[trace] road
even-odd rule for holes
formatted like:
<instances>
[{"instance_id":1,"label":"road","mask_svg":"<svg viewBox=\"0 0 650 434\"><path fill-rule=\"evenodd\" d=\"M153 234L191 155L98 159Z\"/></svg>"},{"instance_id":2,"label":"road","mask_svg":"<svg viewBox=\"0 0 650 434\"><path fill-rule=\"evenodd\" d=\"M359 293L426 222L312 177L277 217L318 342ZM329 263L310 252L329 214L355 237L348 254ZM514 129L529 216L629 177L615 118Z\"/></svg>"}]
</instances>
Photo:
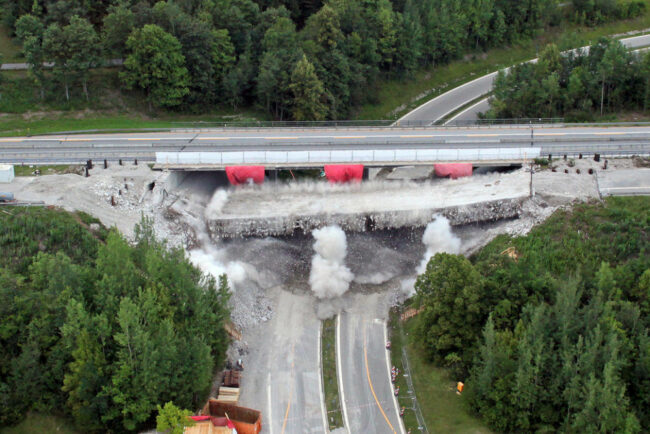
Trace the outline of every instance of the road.
<instances>
[{"instance_id":1,"label":"road","mask_svg":"<svg viewBox=\"0 0 650 434\"><path fill-rule=\"evenodd\" d=\"M25 70L29 69L29 63L5 63L0 65L0 70ZM119 66L123 65L123 59L107 59L104 65L100 66ZM46 68L52 68L55 64L52 62L44 62L43 65Z\"/></svg>"},{"instance_id":2,"label":"road","mask_svg":"<svg viewBox=\"0 0 650 434\"><path fill-rule=\"evenodd\" d=\"M410 128L300 129L226 130L195 132L179 132L123 134L109 134L0 138L0 162L17 164L24 163L79 163L91 158L95 161L125 159L149 162L154 161L156 152L213 151L361 150L406 148L410 149L491 148L513 148L531 145L531 128L524 126L501 126L497 127L446 128L442 127ZM532 141L535 146L541 146L543 154L552 153L556 155L599 152L613 154L648 153L650 145L650 127L574 127L550 126L534 128Z\"/></svg>"},{"instance_id":3,"label":"road","mask_svg":"<svg viewBox=\"0 0 650 434\"><path fill-rule=\"evenodd\" d=\"M324 404L322 397L320 358L320 322L313 313L313 299L305 295L292 294L282 289L273 319L267 324L260 325L267 330L264 334L264 342L249 343L249 348L257 350L246 360L240 404L252 408L260 409L263 414L263 431L272 434L302 434L326 432Z\"/></svg>"},{"instance_id":4,"label":"road","mask_svg":"<svg viewBox=\"0 0 650 434\"><path fill-rule=\"evenodd\" d=\"M337 328L339 364L337 368L339 373L340 391L342 398L345 423L350 433L384 434L396 434L404 432L393 395L392 385L390 381L390 369L385 346L385 322L375 317L374 312L364 311L352 313L342 312L339 316L339 323Z\"/></svg>"},{"instance_id":5,"label":"road","mask_svg":"<svg viewBox=\"0 0 650 434\"><path fill-rule=\"evenodd\" d=\"M610 171L598 171L598 185L601 196L618 195L650 195L650 169L646 168Z\"/></svg>"},{"instance_id":6,"label":"road","mask_svg":"<svg viewBox=\"0 0 650 434\"><path fill-rule=\"evenodd\" d=\"M498 71L495 71L464 84L438 96L416 108L399 119L397 123L405 123L409 121L419 121L428 120L433 123L442 119L451 113L489 93L491 90ZM650 35L644 35L619 40L629 49L634 49L650 45ZM538 59L533 59L530 61L535 61Z\"/></svg>"}]
</instances>

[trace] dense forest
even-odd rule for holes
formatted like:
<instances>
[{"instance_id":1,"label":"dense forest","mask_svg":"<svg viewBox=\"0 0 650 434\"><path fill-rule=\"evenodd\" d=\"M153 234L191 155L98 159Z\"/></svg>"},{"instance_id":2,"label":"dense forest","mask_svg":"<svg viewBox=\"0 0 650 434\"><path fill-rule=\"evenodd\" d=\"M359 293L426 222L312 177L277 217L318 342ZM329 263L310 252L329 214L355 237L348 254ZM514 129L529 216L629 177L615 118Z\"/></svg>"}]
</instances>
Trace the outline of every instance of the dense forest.
<instances>
[{"instance_id":1,"label":"dense forest","mask_svg":"<svg viewBox=\"0 0 650 434\"><path fill-rule=\"evenodd\" d=\"M88 230L89 216L42 208L13 208L0 215L0 318L0 426L16 423L31 411L70 414L84 432L122 432L154 427L158 404L173 402L182 408L196 408L208 394L214 372L223 362L229 341L222 324L229 315L227 307L229 292L225 276L218 283L202 274L189 263L181 249L170 249L155 239L149 222L145 221L136 229L136 243L132 246L115 230Z\"/></svg>"},{"instance_id":2,"label":"dense forest","mask_svg":"<svg viewBox=\"0 0 650 434\"><path fill-rule=\"evenodd\" d=\"M650 53L631 53L618 41L603 38L587 50L562 54L555 45L549 45L541 52L538 63L525 63L512 67L508 73L500 72L495 82L493 95L490 100L491 108L484 116L492 118L563 117L571 121L592 120L594 116L626 110L646 110L650 103Z\"/></svg>"},{"instance_id":3,"label":"dense forest","mask_svg":"<svg viewBox=\"0 0 650 434\"><path fill-rule=\"evenodd\" d=\"M492 429L501 432L650 432L650 253L650 197L610 198L603 203L581 204L571 210L559 211L527 235L520 237L500 236L469 259L459 255L436 254L416 283L416 301L425 309L417 318L417 338L432 361L450 368L466 385L464 396L469 404Z\"/></svg>"},{"instance_id":4,"label":"dense forest","mask_svg":"<svg viewBox=\"0 0 650 434\"><path fill-rule=\"evenodd\" d=\"M568 20L593 25L609 20L636 16L643 12L646 3L635 0L574 0L565 4L552 0L329 0L173 0L156 2L144 0L2 0L2 17L22 43L25 59L30 65L30 75L41 98L49 98L53 92L71 99L71 87L88 99L88 69L108 58L125 58L121 79L123 88L140 90L152 106L191 112L203 112L215 106L256 106L265 109L276 119L312 120L346 118L355 107L373 100L379 77L407 77L417 68L444 63L470 52L513 43L533 37L546 27ZM42 61L54 62L51 71L43 68Z\"/></svg>"}]
</instances>

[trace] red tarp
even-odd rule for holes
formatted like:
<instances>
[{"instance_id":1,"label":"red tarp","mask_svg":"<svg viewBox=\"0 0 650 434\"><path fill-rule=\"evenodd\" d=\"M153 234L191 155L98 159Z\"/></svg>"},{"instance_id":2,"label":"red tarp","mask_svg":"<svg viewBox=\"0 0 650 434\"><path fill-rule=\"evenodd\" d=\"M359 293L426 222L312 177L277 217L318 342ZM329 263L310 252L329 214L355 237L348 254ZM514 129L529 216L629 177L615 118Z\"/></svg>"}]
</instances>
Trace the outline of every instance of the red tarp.
<instances>
[{"instance_id":1,"label":"red tarp","mask_svg":"<svg viewBox=\"0 0 650 434\"><path fill-rule=\"evenodd\" d=\"M249 184L251 181L257 184L263 183L264 179L264 166L227 166L225 170L229 181L233 185Z\"/></svg>"},{"instance_id":2,"label":"red tarp","mask_svg":"<svg viewBox=\"0 0 650 434\"><path fill-rule=\"evenodd\" d=\"M363 173L364 165L325 165L324 169L326 177L330 183L360 182L363 177Z\"/></svg>"},{"instance_id":3,"label":"red tarp","mask_svg":"<svg viewBox=\"0 0 650 434\"><path fill-rule=\"evenodd\" d=\"M448 163L446 164L434 164L436 176L440 177L444 177L448 176L453 179L460 178L458 177L472 176L472 171L473 167L471 163Z\"/></svg>"}]
</instances>

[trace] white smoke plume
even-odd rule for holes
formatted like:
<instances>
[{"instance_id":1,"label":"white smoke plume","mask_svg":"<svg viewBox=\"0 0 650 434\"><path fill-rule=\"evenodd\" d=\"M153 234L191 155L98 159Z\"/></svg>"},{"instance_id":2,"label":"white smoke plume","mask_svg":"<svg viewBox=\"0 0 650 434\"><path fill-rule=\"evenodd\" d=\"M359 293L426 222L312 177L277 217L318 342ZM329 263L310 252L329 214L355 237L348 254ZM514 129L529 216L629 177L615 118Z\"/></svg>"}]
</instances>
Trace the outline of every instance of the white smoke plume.
<instances>
[{"instance_id":1,"label":"white smoke plume","mask_svg":"<svg viewBox=\"0 0 650 434\"><path fill-rule=\"evenodd\" d=\"M312 290L318 299L328 299L341 296L348 290L350 283L354 277L353 273L346 267L344 262L347 252L347 245L346 236L343 230L337 226L328 226L311 232L315 240L314 246L315 254L312 260L312 264L309 281Z\"/></svg>"},{"instance_id":2,"label":"white smoke plume","mask_svg":"<svg viewBox=\"0 0 650 434\"><path fill-rule=\"evenodd\" d=\"M422 240L426 247L426 252L420 264L416 270L417 274L425 273L427 264L431 258L437 253L445 252L447 253L456 254L460 252L461 242L460 238L453 234L448 219L443 216L435 216L433 221L428 224L423 235ZM414 287L416 280L415 278L410 278L402 281L400 290L405 294L410 296L416 292Z\"/></svg>"},{"instance_id":3,"label":"white smoke plume","mask_svg":"<svg viewBox=\"0 0 650 434\"><path fill-rule=\"evenodd\" d=\"M205 245L201 248L189 251L189 260L204 273L210 274L217 279L221 274L226 274L230 285L232 289L243 282L247 277L246 264L238 261L228 262L223 256L222 251L211 245Z\"/></svg>"},{"instance_id":4,"label":"white smoke plume","mask_svg":"<svg viewBox=\"0 0 650 434\"><path fill-rule=\"evenodd\" d=\"M218 189L213 195L210 201L205 210L205 217L209 218L222 213L222 211L228 199L229 194L227 190L223 189Z\"/></svg>"},{"instance_id":5,"label":"white smoke plume","mask_svg":"<svg viewBox=\"0 0 650 434\"><path fill-rule=\"evenodd\" d=\"M430 259L437 253L445 252L447 253L456 254L460 252L461 240L453 233L448 219L442 216L435 216L434 220L428 224L423 235L422 240L427 249L424 257L420 265L417 270L418 275L422 273L426 270L426 266Z\"/></svg>"}]
</instances>

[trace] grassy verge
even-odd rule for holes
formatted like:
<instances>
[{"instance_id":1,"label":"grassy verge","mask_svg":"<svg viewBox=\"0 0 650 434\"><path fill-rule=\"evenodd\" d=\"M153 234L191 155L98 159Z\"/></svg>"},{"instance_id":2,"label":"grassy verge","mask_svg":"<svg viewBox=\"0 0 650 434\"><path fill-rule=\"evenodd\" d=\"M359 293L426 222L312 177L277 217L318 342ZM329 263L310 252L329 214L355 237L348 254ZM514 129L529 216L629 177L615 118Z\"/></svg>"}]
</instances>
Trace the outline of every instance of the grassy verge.
<instances>
[{"instance_id":1,"label":"grassy verge","mask_svg":"<svg viewBox=\"0 0 650 434\"><path fill-rule=\"evenodd\" d=\"M21 434L44 433L73 434L77 434L80 432L73 428L72 422L71 422L64 418L50 415L44 415L36 413L29 413L22 422L15 426L6 428L0 428L0 434Z\"/></svg>"},{"instance_id":2,"label":"grassy verge","mask_svg":"<svg viewBox=\"0 0 650 434\"><path fill-rule=\"evenodd\" d=\"M2 53L2 63L14 63L23 62L25 59L20 59L20 55L21 47L10 37L9 30L5 25L0 25L0 53Z\"/></svg>"},{"instance_id":3,"label":"grassy verge","mask_svg":"<svg viewBox=\"0 0 650 434\"><path fill-rule=\"evenodd\" d=\"M72 173L79 174L83 174L83 167L76 165L45 165L41 166L27 165L15 165L14 170L15 176L34 176L34 172L36 169L40 170L40 175L63 174Z\"/></svg>"},{"instance_id":4,"label":"grassy verge","mask_svg":"<svg viewBox=\"0 0 650 434\"><path fill-rule=\"evenodd\" d=\"M379 83L375 103L363 105L355 118L362 119L396 119L425 102L453 88L486 74L535 57L540 49L549 43L556 43L563 49L575 48L586 45L602 36L619 34L635 30L642 30L650 27L650 0L646 0L646 11L644 15L631 20L618 21L593 28L567 24L559 28L555 27L545 31L538 37L513 46L492 49L484 53L467 54L463 59L454 61L444 66L431 67L417 71L413 78L404 80L384 80Z\"/></svg>"},{"instance_id":5,"label":"grassy verge","mask_svg":"<svg viewBox=\"0 0 650 434\"><path fill-rule=\"evenodd\" d=\"M412 379L417 400L424 418L429 433L442 432L467 433L477 434L490 432L479 419L470 414L455 391L456 379L451 378L446 370L432 365L425 358L422 352L412 338L415 325L414 318L402 323L399 319L399 311L391 310L389 329L391 336L391 356L392 364L401 370L396 383L400 388L399 405L405 407L404 421L407 431L419 432L417 419L412 409L413 403L407 392L407 384L402 374L404 370L402 362L402 348L406 349L410 366Z\"/></svg>"},{"instance_id":6,"label":"grassy verge","mask_svg":"<svg viewBox=\"0 0 650 434\"><path fill-rule=\"evenodd\" d=\"M336 326L336 319L323 320L322 327L321 343L322 347L322 371L325 399L328 423L330 431L343 426L343 420L339 397L336 363L336 346L335 342Z\"/></svg>"}]
</instances>

